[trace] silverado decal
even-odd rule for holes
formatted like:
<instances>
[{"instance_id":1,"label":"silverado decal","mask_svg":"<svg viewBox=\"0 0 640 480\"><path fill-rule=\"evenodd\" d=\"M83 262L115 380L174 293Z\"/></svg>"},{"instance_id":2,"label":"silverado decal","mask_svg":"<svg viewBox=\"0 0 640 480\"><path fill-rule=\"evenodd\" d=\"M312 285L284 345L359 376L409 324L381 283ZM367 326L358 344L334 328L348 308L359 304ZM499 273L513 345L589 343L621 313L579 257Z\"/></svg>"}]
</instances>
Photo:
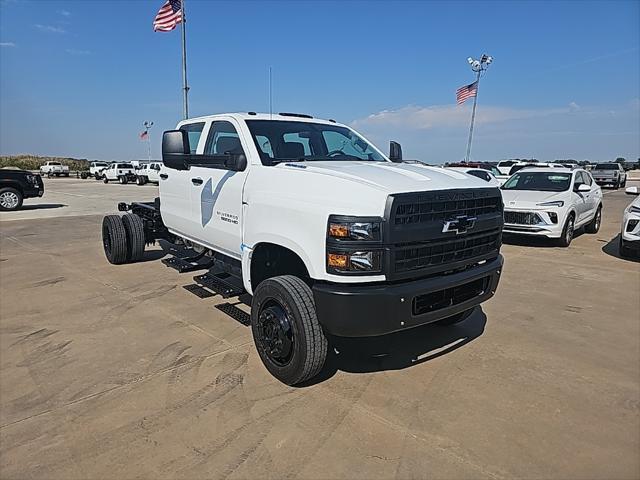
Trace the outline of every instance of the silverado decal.
<instances>
[{"instance_id":1,"label":"silverado decal","mask_svg":"<svg viewBox=\"0 0 640 480\"><path fill-rule=\"evenodd\" d=\"M201 209L201 224L203 228L209 223L213 215L215 204L223 186L236 172L229 171L225 173L216 185L215 189L212 189L212 180L210 177L207 181L201 192L201 199L200 203Z\"/></svg>"}]
</instances>

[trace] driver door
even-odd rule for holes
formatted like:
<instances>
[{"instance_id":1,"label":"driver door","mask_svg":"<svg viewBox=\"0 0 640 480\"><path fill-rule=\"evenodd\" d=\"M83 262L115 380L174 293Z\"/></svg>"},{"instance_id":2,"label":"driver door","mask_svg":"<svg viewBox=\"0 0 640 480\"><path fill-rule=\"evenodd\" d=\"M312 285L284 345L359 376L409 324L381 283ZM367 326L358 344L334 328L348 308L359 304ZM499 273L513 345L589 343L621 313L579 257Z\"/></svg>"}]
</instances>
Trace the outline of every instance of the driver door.
<instances>
[{"instance_id":1,"label":"driver door","mask_svg":"<svg viewBox=\"0 0 640 480\"><path fill-rule=\"evenodd\" d=\"M589 206L590 192L578 192L578 187L583 184L588 184L582 172L576 172L572 195L573 196L576 208L576 224L582 223L589 215Z\"/></svg>"}]
</instances>

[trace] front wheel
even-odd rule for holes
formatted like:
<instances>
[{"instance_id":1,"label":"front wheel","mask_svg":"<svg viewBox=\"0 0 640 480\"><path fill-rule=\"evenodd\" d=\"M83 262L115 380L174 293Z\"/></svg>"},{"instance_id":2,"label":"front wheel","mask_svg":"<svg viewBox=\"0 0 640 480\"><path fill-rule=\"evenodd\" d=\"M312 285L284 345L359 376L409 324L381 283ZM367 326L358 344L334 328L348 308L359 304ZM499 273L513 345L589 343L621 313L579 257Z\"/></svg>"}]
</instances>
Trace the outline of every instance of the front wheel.
<instances>
[{"instance_id":1,"label":"front wheel","mask_svg":"<svg viewBox=\"0 0 640 480\"><path fill-rule=\"evenodd\" d=\"M590 223L585 226L585 230L587 233L594 234L598 232L601 224L602 211L602 207L600 206L599 206L593 219Z\"/></svg>"},{"instance_id":2,"label":"front wheel","mask_svg":"<svg viewBox=\"0 0 640 480\"><path fill-rule=\"evenodd\" d=\"M103 178L103 183L107 184L109 181L107 177L106 178L106 174Z\"/></svg>"},{"instance_id":3,"label":"front wheel","mask_svg":"<svg viewBox=\"0 0 640 480\"><path fill-rule=\"evenodd\" d=\"M298 277L287 275L267 279L259 284L253 296L251 311L251 322L253 338L260 357L267 370L276 378L287 385L296 385L314 377L321 371L327 357L328 343L317 317L313 295L310 287Z\"/></svg>"},{"instance_id":4,"label":"front wheel","mask_svg":"<svg viewBox=\"0 0 640 480\"><path fill-rule=\"evenodd\" d=\"M571 243L573 239L574 233L574 229L575 223L573 215L569 215L567 219L561 236L558 240L558 245L562 247L568 247Z\"/></svg>"}]
</instances>

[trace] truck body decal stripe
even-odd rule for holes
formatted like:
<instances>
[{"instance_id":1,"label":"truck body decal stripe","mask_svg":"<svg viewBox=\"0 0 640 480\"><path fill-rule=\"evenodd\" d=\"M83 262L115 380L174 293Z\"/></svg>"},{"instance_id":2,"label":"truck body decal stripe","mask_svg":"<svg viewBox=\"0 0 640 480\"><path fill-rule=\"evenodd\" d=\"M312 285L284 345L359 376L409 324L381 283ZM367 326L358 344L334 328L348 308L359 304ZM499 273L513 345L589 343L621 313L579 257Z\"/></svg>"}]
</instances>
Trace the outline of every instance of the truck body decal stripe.
<instances>
[{"instance_id":1,"label":"truck body decal stripe","mask_svg":"<svg viewBox=\"0 0 640 480\"><path fill-rule=\"evenodd\" d=\"M200 204L201 208L201 224L204 228L210 221L213 216L214 208L222 188L224 185L236 172L229 171L225 173L221 179L218 182L212 192L212 180L210 177L207 181L201 192L201 200Z\"/></svg>"}]
</instances>

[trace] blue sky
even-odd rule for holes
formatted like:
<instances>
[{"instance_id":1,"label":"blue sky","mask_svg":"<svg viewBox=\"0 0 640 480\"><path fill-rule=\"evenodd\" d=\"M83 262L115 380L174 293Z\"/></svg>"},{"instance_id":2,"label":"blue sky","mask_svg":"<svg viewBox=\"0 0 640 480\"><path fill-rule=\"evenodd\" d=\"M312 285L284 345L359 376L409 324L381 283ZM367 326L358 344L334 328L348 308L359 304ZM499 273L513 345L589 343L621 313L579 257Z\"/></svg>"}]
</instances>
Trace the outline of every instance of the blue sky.
<instances>
[{"instance_id":1,"label":"blue sky","mask_svg":"<svg viewBox=\"0 0 640 480\"><path fill-rule=\"evenodd\" d=\"M268 68L273 67L275 111L303 112L351 124L385 150L390 139L402 142L405 156L435 163L462 159L465 152L471 102L462 107L455 106L455 89L474 80L465 58L488 53L496 59L480 84L478 114L472 158L487 160L517 157L605 160L621 156L636 160L640 154L640 1L571 2L310 2L222 2L187 0L190 107L192 116L229 111L268 111ZM163 0L112 1L0 0L0 152L4 154L29 153L105 159L146 158L146 145L138 139L144 120L153 120L153 154L159 158L160 131L172 128L182 115L179 29L169 33L153 33L151 23Z\"/></svg>"}]
</instances>

